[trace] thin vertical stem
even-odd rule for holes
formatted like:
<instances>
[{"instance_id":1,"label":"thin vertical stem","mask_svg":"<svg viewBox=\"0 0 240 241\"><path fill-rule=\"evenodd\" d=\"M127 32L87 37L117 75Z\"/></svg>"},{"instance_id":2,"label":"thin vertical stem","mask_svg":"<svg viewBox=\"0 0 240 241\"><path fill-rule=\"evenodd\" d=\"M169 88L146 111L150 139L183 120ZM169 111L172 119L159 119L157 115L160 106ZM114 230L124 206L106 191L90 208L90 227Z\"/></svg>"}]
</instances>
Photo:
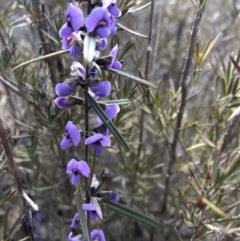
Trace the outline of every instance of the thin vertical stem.
<instances>
[{"instance_id":1,"label":"thin vertical stem","mask_svg":"<svg viewBox=\"0 0 240 241\"><path fill-rule=\"evenodd\" d=\"M187 96L187 81L189 74L190 70L196 42L197 37L198 29L202 16L203 9L199 7L196 11L192 27L191 35L189 44L183 69L180 84L181 82L181 99L180 106L177 113L177 119L175 128L174 133L173 140L171 144L170 153L170 159L168 163L168 165L165 182L165 188L163 196L163 200L161 210L164 214L167 210L167 205L169 193L170 177L171 179L173 166L176 162L176 149L179 137L180 129L182 124L183 116L186 104Z\"/></svg>"}]
</instances>

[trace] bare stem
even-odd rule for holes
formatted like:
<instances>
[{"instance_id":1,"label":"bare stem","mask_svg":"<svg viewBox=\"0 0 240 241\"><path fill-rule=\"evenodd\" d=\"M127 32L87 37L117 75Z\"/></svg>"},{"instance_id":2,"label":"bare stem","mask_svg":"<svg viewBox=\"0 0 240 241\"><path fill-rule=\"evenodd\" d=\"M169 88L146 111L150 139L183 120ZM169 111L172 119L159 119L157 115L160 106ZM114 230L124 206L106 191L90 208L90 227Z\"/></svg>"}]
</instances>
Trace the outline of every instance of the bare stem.
<instances>
[{"instance_id":1,"label":"bare stem","mask_svg":"<svg viewBox=\"0 0 240 241\"><path fill-rule=\"evenodd\" d=\"M174 133L173 140L171 144L170 153L170 159L168 165L166 177L165 182L165 188L163 196L163 200L161 210L162 213L165 213L167 210L167 204L168 200L169 192L170 179L172 175L172 170L173 166L176 162L176 149L178 141L180 130L182 123L183 116L186 104L187 94L187 80L188 78L194 52L197 37L198 29L202 16L203 9L198 8L196 11L192 27L191 35L186 57L181 77L181 99L180 106L177 113L177 119L175 128Z\"/></svg>"},{"instance_id":2,"label":"bare stem","mask_svg":"<svg viewBox=\"0 0 240 241\"><path fill-rule=\"evenodd\" d=\"M4 128L2 119L0 117L0 136L2 140L2 142L7 159L13 175L16 183L17 185L18 191L22 197L23 205L25 209L27 224L27 229L31 240L34 241L34 237L30 219L29 214L31 211L28 207L28 206L25 200L22 195L23 193L23 187L20 176L18 172L17 168L13 159L13 157L11 149L8 143L8 138L6 134L6 132Z\"/></svg>"}]
</instances>

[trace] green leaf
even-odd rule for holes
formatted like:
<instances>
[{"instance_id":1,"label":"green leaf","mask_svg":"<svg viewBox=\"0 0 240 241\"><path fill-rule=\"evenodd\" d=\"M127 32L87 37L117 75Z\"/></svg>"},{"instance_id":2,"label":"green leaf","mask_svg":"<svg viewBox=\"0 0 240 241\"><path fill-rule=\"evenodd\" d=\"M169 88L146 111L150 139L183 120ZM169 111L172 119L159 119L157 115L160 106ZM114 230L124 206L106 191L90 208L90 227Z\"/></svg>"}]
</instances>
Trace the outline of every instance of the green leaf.
<instances>
[{"instance_id":1,"label":"green leaf","mask_svg":"<svg viewBox=\"0 0 240 241\"><path fill-rule=\"evenodd\" d=\"M132 104L133 102L133 101L129 99L120 99L118 100L107 100L101 101L102 103L109 104L119 104L117 105Z\"/></svg>"},{"instance_id":2,"label":"green leaf","mask_svg":"<svg viewBox=\"0 0 240 241\"><path fill-rule=\"evenodd\" d=\"M0 206L4 204L16 191L17 190L8 190L1 200L0 201Z\"/></svg>"},{"instance_id":3,"label":"green leaf","mask_svg":"<svg viewBox=\"0 0 240 241\"><path fill-rule=\"evenodd\" d=\"M84 91L84 95L86 99L90 105L96 113L101 119L105 125L106 125L117 140L125 149L125 150L129 151L129 148L127 144L124 139L115 126L111 120L109 120L109 119L105 113L99 105L92 97L87 91Z\"/></svg>"},{"instance_id":4,"label":"green leaf","mask_svg":"<svg viewBox=\"0 0 240 241\"><path fill-rule=\"evenodd\" d=\"M135 220L151 226L157 228L163 229L164 228L163 224L133 209L121 204L115 202L109 201L102 199L101 201L106 204L107 207L117 212Z\"/></svg>"},{"instance_id":5,"label":"green leaf","mask_svg":"<svg viewBox=\"0 0 240 241\"><path fill-rule=\"evenodd\" d=\"M90 241L89 232L87 224L87 220L86 219L85 214L82 208L83 202L82 191L81 184L79 181L76 186L76 190L74 194L77 208L79 216L79 220L81 225L82 233L83 231L84 240L89 241Z\"/></svg>"},{"instance_id":6,"label":"green leaf","mask_svg":"<svg viewBox=\"0 0 240 241\"><path fill-rule=\"evenodd\" d=\"M143 84L147 85L151 87L156 88L156 86L152 83L148 81L142 79L132 75L118 70L112 69L110 69L110 71L123 76L128 78L139 82Z\"/></svg>"},{"instance_id":7,"label":"green leaf","mask_svg":"<svg viewBox=\"0 0 240 241\"><path fill-rule=\"evenodd\" d=\"M7 172L6 170L2 170L0 173L0 182L3 180Z\"/></svg>"},{"instance_id":8,"label":"green leaf","mask_svg":"<svg viewBox=\"0 0 240 241\"><path fill-rule=\"evenodd\" d=\"M96 44L95 37L93 37L89 34L87 34L84 39L84 47L83 52L84 60L88 63L90 63L93 59L94 57Z\"/></svg>"}]
</instances>

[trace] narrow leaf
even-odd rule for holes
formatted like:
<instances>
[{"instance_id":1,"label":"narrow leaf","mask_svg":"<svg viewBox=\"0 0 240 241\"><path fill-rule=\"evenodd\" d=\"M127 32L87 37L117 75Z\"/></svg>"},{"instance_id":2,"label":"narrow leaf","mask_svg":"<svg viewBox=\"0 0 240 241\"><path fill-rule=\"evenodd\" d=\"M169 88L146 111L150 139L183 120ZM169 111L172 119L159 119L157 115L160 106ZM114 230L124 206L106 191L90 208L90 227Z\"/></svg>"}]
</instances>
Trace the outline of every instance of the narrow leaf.
<instances>
[{"instance_id":1,"label":"narrow leaf","mask_svg":"<svg viewBox=\"0 0 240 241\"><path fill-rule=\"evenodd\" d=\"M237 70L240 74L240 67L236 61L234 60L233 56L229 55L230 59L234 65L234 66Z\"/></svg>"},{"instance_id":2,"label":"narrow leaf","mask_svg":"<svg viewBox=\"0 0 240 241\"><path fill-rule=\"evenodd\" d=\"M119 23L117 23L117 26L134 35L144 38L148 39L150 38L146 35L139 33L128 28Z\"/></svg>"},{"instance_id":3,"label":"narrow leaf","mask_svg":"<svg viewBox=\"0 0 240 241\"><path fill-rule=\"evenodd\" d=\"M30 60L20 64L21 65L18 65L11 70L12 72L19 68L23 67L32 63L37 62L41 60L42 60L53 57L63 54L70 52L69 51L69 50L63 50L56 52L46 55Z\"/></svg>"},{"instance_id":4,"label":"narrow leaf","mask_svg":"<svg viewBox=\"0 0 240 241\"><path fill-rule=\"evenodd\" d=\"M228 215L216 206L207 200L208 199L202 198L203 202L209 206L213 211L221 216L221 217L226 218L228 217Z\"/></svg>"},{"instance_id":5,"label":"narrow leaf","mask_svg":"<svg viewBox=\"0 0 240 241\"><path fill-rule=\"evenodd\" d=\"M84 240L89 241L90 241L89 231L88 229L86 217L84 212L82 208L83 202L82 191L81 187L81 183L79 181L76 186L76 190L74 194L77 208L79 216L79 220L81 225L82 233L83 231Z\"/></svg>"},{"instance_id":6,"label":"narrow leaf","mask_svg":"<svg viewBox=\"0 0 240 241\"><path fill-rule=\"evenodd\" d=\"M119 104L117 105L132 104L133 102L133 101L129 99L121 99L117 100L106 100L100 101L106 104Z\"/></svg>"},{"instance_id":7,"label":"narrow leaf","mask_svg":"<svg viewBox=\"0 0 240 241\"><path fill-rule=\"evenodd\" d=\"M86 99L90 105L96 113L101 119L105 125L109 128L110 131L121 145L125 148L125 150L129 151L129 148L127 144L124 139L115 126L111 120L109 120L109 119L105 113L102 109L98 104L87 91L84 91L84 94Z\"/></svg>"},{"instance_id":8,"label":"narrow leaf","mask_svg":"<svg viewBox=\"0 0 240 241\"><path fill-rule=\"evenodd\" d=\"M151 87L156 88L156 86L152 83L148 81L142 79L132 75L118 70L112 69L110 69L110 71L123 76L128 78L139 82L143 84L147 85Z\"/></svg>"},{"instance_id":9,"label":"narrow leaf","mask_svg":"<svg viewBox=\"0 0 240 241\"><path fill-rule=\"evenodd\" d=\"M151 226L157 228L162 229L164 228L163 224L133 209L121 204L114 202L109 201L102 199L101 201L106 204L107 207L117 212L135 220Z\"/></svg>"},{"instance_id":10,"label":"narrow leaf","mask_svg":"<svg viewBox=\"0 0 240 241\"><path fill-rule=\"evenodd\" d=\"M87 34L84 39L84 47L83 52L84 60L88 63L89 63L93 60L95 52L96 42L94 37L93 37L89 34Z\"/></svg>"}]
</instances>

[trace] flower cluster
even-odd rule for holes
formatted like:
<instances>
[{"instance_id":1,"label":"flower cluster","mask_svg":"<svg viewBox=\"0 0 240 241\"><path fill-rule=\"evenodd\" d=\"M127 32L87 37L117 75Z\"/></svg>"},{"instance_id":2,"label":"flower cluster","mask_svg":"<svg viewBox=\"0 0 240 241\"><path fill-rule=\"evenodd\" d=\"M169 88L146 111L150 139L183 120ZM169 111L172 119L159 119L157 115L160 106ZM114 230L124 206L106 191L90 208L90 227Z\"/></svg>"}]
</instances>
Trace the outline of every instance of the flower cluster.
<instances>
[{"instance_id":1,"label":"flower cluster","mask_svg":"<svg viewBox=\"0 0 240 241\"><path fill-rule=\"evenodd\" d=\"M85 100L74 94L78 88L88 92L104 111L109 120L112 120L120 110L118 104L106 104L97 101L100 98L109 96L112 87L110 81L101 78L101 69L108 70L112 69L121 70L122 64L117 60L118 50L118 44L113 48L107 56L100 56L101 51L107 47L107 37L112 34L116 34L116 19L121 15L121 11L116 5L116 0L98 0L92 2L92 12L85 18L83 13L79 6L70 3L65 16L65 22L59 31L59 35L62 39L62 49L70 49L70 56L75 59L84 51L84 39L88 34L95 40L94 56L91 62L84 68L81 63L74 61L70 68L70 77L62 83L58 83L55 87L55 91L58 97L55 100L55 104L62 109L66 109L81 105L90 110L90 106L86 106ZM91 197L81 206L86 215L90 217L90 221L93 222L97 219L103 219L102 211L98 201L104 199L109 201L118 202L119 198L118 194L113 191L101 191L100 189L107 175L102 175L102 181L99 183L96 176L90 168L86 161L71 159L67 166L66 173L71 176L71 184L78 185L82 175L86 178L92 176L89 193ZM100 154L104 147L111 147L111 141L109 137L110 131L98 115L96 118L96 125L89 129L84 131L80 129L71 121L67 121L64 131L64 136L59 146L64 150L72 146L78 146L83 137L85 145L91 145L95 153ZM81 235L74 236L76 229L80 229L79 216L76 212L70 227L72 231L68 237L68 241L83 241L84 237ZM105 241L105 237L102 230L95 229L90 234L91 241L97 240L101 241Z\"/></svg>"},{"instance_id":2,"label":"flower cluster","mask_svg":"<svg viewBox=\"0 0 240 241\"><path fill-rule=\"evenodd\" d=\"M108 0L104 1L94 1L93 5L93 9L89 15L85 19L83 12L78 6L74 6L71 2L69 5L65 18L65 22L59 31L59 35L62 39L62 49L70 49L70 54L72 58L76 58L83 50L84 37L85 37L87 33L95 37L96 41L96 51L101 51L105 49L107 45L107 37L112 34L113 36L117 31L115 23L116 23L116 18L121 15L121 11L116 5L116 0Z\"/></svg>"}]
</instances>

